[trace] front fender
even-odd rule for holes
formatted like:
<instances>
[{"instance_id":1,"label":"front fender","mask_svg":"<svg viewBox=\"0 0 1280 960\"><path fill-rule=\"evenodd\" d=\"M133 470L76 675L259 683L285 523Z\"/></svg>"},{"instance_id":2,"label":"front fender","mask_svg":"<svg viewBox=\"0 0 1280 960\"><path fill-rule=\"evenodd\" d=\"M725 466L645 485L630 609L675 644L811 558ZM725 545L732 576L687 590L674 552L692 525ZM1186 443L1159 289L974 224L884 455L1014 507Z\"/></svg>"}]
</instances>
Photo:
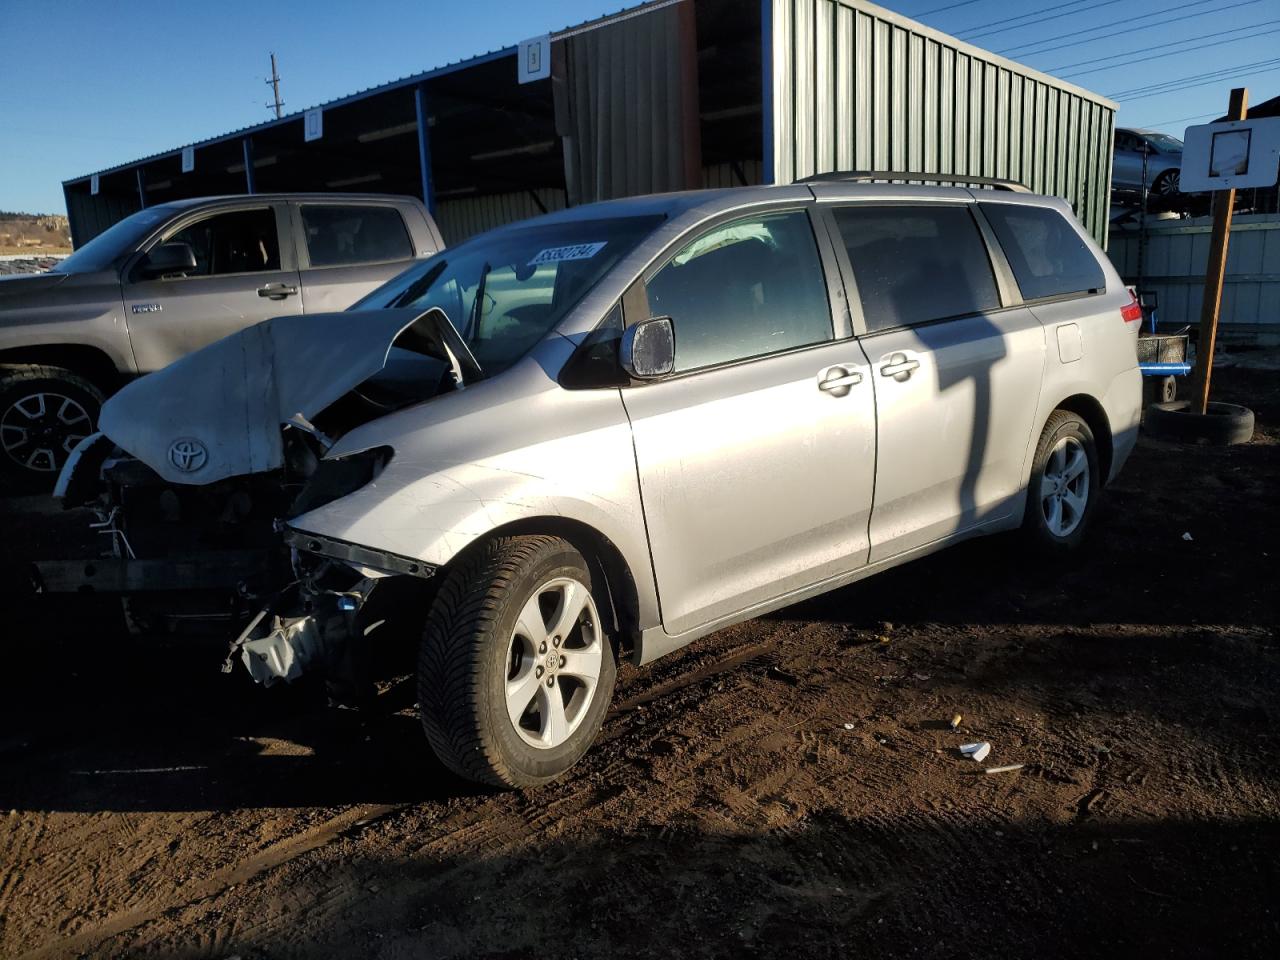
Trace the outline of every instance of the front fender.
<instances>
[{"instance_id":1,"label":"front fender","mask_svg":"<svg viewBox=\"0 0 1280 960\"><path fill-rule=\"evenodd\" d=\"M292 528L440 566L447 564L470 544L511 523L549 518L569 519L589 526L615 545L630 568L639 596L638 616L642 627L659 622L656 591L650 562L629 423L617 389L567 391L549 378L535 355L496 379L368 424L349 434L330 455L344 456L358 447L390 446L395 455L375 480L353 493L290 520Z\"/></svg>"}]
</instances>

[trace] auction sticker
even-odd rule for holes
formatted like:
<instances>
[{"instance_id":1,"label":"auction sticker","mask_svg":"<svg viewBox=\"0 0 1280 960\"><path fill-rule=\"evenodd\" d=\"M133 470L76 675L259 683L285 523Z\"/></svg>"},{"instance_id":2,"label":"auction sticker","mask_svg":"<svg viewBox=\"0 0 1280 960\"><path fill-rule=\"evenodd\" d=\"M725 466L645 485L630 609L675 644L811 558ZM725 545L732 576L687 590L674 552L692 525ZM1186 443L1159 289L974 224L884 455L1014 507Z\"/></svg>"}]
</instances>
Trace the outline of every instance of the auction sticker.
<instances>
[{"instance_id":1,"label":"auction sticker","mask_svg":"<svg viewBox=\"0 0 1280 960\"><path fill-rule=\"evenodd\" d=\"M604 242L584 243L543 249L529 261L528 266L535 266L559 262L583 260L592 258L608 244Z\"/></svg>"}]
</instances>

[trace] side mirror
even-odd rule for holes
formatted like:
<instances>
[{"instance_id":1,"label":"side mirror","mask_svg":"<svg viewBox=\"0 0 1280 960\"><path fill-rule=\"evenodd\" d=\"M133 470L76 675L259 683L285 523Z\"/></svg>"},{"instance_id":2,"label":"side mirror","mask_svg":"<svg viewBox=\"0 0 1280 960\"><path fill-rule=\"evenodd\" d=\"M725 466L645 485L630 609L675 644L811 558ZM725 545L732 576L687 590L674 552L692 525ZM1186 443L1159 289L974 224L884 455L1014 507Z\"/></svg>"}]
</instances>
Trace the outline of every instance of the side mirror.
<instances>
[{"instance_id":1,"label":"side mirror","mask_svg":"<svg viewBox=\"0 0 1280 960\"><path fill-rule=\"evenodd\" d=\"M187 242L171 242L161 244L151 250L140 265L142 275L148 278L154 278L167 275L194 272L197 268L197 262L194 250Z\"/></svg>"},{"instance_id":2,"label":"side mirror","mask_svg":"<svg viewBox=\"0 0 1280 960\"><path fill-rule=\"evenodd\" d=\"M654 317L631 326L624 332L619 349L619 360L624 370L632 377L638 379L654 379L670 374L674 368L674 330L670 317Z\"/></svg>"}]
</instances>

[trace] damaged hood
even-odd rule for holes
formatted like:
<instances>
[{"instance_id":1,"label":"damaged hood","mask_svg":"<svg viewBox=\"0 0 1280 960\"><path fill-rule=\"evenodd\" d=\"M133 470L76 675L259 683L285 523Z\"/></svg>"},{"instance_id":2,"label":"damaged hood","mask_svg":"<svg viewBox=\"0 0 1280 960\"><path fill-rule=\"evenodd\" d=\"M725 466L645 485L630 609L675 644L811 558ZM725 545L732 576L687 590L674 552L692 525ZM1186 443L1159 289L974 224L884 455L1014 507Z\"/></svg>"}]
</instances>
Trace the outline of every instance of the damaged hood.
<instances>
[{"instance_id":1,"label":"damaged hood","mask_svg":"<svg viewBox=\"0 0 1280 960\"><path fill-rule=\"evenodd\" d=\"M407 308L290 316L268 320L222 339L126 386L102 406L99 432L172 483L203 485L230 477L274 470L283 465L282 423L300 417L309 420L384 367L396 338L408 333L413 349L442 351L465 383L479 378L479 368L459 335L441 309Z\"/></svg>"}]
</instances>

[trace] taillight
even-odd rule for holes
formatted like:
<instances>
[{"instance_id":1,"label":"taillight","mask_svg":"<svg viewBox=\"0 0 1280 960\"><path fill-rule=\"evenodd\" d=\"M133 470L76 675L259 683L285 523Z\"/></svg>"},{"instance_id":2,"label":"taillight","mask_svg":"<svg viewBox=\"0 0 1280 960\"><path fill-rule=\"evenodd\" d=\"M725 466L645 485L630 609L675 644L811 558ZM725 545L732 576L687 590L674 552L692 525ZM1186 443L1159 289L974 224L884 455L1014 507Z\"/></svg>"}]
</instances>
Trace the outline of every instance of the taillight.
<instances>
[{"instance_id":1,"label":"taillight","mask_svg":"<svg viewBox=\"0 0 1280 960\"><path fill-rule=\"evenodd\" d=\"M1121 308L1121 314L1123 321L1127 323L1137 321L1141 321L1143 317L1142 307L1136 297L1131 291L1131 298L1130 302Z\"/></svg>"}]
</instances>

